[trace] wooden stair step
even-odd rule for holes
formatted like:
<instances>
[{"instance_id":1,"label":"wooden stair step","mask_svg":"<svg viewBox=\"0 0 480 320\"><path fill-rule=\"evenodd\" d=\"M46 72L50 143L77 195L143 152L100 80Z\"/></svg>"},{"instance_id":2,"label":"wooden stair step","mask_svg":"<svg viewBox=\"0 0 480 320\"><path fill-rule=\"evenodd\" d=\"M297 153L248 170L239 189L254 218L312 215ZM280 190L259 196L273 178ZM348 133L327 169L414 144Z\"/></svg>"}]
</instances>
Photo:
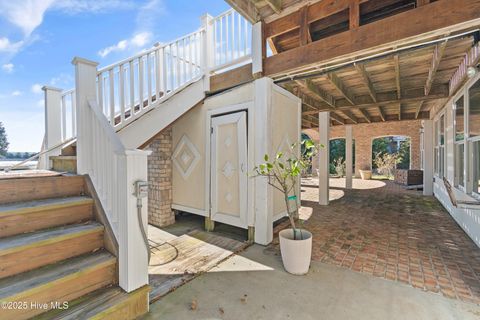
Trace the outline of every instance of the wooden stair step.
<instances>
[{"instance_id":1,"label":"wooden stair step","mask_svg":"<svg viewBox=\"0 0 480 320\"><path fill-rule=\"evenodd\" d=\"M23 272L96 250L103 247L103 237L104 229L103 225L93 222L85 224L75 225L56 228L25 234L0 239L0 278Z\"/></svg>"},{"instance_id":2,"label":"wooden stair step","mask_svg":"<svg viewBox=\"0 0 480 320\"><path fill-rule=\"evenodd\" d=\"M86 221L92 219L93 213L93 199L82 196L75 197L57 198L6 204L0 204L0 238L16 235L28 232Z\"/></svg>"},{"instance_id":3,"label":"wooden stair step","mask_svg":"<svg viewBox=\"0 0 480 320\"><path fill-rule=\"evenodd\" d=\"M85 181L83 176L75 175L71 176L35 177L30 178L8 179L0 180L0 204L55 198L85 195Z\"/></svg>"},{"instance_id":4,"label":"wooden stair step","mask_svg":"<svg viewBox=\"0 0 480 320\"><path fill-rule=\"evenodd\" d=\"M36 318L36 320L61 320L92 319L105 319L126 320L135 319L148 311L148 297L149 287L145 286L130 293L127 293L120 288L116 286L98 290L71 302L67 310L52 310Z\"/></svg>"},{"instance_id":5,"label":"wooden stair step","mask_svg":"<svg viewBox=\"0 0 480 320\"><path fill-rule=\"evenodd\" d=\"M4 279L0 279L0 303L7 303L13 301L25 302L27 308L21 309L17 308L13 310L6 308L1 309L1 316L2 320L8 320L13 319L17 320L26 319L45 312L53 308L52 302L57 303L62 306L64 302L68 302L90 293L94 291L111 285L115 283L116 275L116 258L106 251L102 250L97 252L76 257L34 270L9 277ZM32 303L36 304L32 307Z\"/></svg>"},{"instance_id":6,"label":"wooden stair step","mask_svg":"<svg viewBox=\"0 0 480 320\"><path fill-rule=\"evenodd\" d=\"M76 173L77 171L77 157L75 156L67 156L61 155L59 156L50 156L50 160L52 161L52 170L60 172Z\"/></svg>"}]
</instances>

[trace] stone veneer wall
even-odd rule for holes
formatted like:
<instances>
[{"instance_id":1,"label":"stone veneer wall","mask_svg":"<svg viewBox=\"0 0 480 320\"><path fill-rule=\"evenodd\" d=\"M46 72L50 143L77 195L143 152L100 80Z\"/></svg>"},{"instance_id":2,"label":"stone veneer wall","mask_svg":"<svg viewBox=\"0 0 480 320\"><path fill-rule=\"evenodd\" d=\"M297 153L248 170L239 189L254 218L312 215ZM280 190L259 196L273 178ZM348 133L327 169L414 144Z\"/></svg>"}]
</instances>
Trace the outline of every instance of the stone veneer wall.
<instances>
[{"instance_id":1,"label":"stone veneer wall","mask_svg":"<svg viewBox=\"0 0 480 320\"><path fill-rule=\"evenodd\" d=\"M163 227L175 223L175 218L174 213L171 207L172 203L172 162L171 158L172 152L172 131L171 127L167 127L154 137L147 147L152 153L148 158L148 178L149 184L148 207L148 223L162 228Z\"/></svg>"},{"instance_id":2,"label":"stone veneer wall","mask_svg":"<svg viewBox=\"0 0 480 320\"><path fill-rule=\"evenodd\" d=\"M355 143L355 173L358 177L360 169L371 169L372 159L372 141L376 138L384 136L408 136L411 140L411 160L410 158L411 169L420 169L420 138L421 120L410 120L408 121L384 122L368 124L362 124L352 125L352 132ZM330 129L330 139L345 138L345 126L341 126L332 126ZM315 141L319 141L318 130L310 129L302 130Z\"/></svg>"}]
</instances>

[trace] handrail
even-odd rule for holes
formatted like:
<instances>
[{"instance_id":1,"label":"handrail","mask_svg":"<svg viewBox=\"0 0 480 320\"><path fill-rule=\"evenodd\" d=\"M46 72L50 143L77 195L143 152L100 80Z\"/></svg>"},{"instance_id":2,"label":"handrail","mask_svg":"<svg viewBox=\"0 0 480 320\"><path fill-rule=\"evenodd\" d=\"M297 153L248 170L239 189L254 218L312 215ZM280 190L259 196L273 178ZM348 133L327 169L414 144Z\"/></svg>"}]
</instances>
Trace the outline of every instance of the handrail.
<instances>
[{"instance_id":1,"label":"handrail","mask_svg":"<svg viewBox=\"0 0 480 320\"><path fill-rule=\"evenodd\" d=\"M30 161L32 161L40 156L52 151L69 143L75 140L77 138L71 138L69 139L61 142L49 148L50 149L43 150L29 158L22 161L21 162L11 166L3 169L4 172L8 172Z\"/></svg>"},{"instance_id":2,"label":"handrail","mask_svg":"<svg viewBox=\"0 0 480 320\"><path fill-rule=\"evenodd\" d=\"M105 129L104 132L108 137L112 144L116 153L124 153L125 149L125 148L118 135L116 134L114 130L110 129L111 127L109 123L102 112L98 109L97 101L93 100L88 100L90 108L94 113L96 117L101 124L104 129Z\"/></svg>"}]
</instances>

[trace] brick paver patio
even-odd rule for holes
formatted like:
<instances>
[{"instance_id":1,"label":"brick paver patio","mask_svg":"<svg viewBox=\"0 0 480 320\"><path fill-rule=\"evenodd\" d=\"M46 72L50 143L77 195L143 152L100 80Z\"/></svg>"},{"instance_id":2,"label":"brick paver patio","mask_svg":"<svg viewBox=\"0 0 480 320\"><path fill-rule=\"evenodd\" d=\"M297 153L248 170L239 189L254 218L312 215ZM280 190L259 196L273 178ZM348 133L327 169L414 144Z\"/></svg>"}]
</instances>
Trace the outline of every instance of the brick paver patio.
<instances>
[{"instance_id":1,"label":"brick paver patio","mask_svg":"<svg viewBox=\"0 0 480 320\"><path fill-rule=\"evenodd\" d=\"M302 205L301 216L308 219L304 226L313 233L313 246L312 259L390 280L397 281L428 291L442 294L447 297L480 304L480 249L474 244L435 198L422 196L419 192L406 190L391 182L354 180L354 190L344 190L344 181L340 179L331 179L331 198L336 199L328 206L318 206L318 189L315 179L305 179L302 183ZM271 249L278 250L278 238L272 244Z\"/></svg>"}]
</instances>

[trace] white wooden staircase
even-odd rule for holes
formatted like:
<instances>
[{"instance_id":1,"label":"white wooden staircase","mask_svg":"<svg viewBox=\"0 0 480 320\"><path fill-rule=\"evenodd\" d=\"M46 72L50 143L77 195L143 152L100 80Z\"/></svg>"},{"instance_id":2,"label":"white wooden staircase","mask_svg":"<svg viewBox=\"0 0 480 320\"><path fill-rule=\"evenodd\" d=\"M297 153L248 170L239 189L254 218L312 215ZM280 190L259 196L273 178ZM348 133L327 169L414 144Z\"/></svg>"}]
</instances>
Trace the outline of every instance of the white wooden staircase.
<instances>
[{"instance_id":1,"label":"white wooden staircase","mask_svg":"<svg viewBox=\"0 0 480 320\"><path fill-rule=\"evenodd\" d=\"M148 286L128 294L118 286L118 249L109 226L104 224L94 192L88 185L85 176L52 176L45 177L6 179L0 180L0 302L2 306L0 313L0 319L28 319L35 316L46 319L90 319L96 317L116 319L133 319L148 311Z\"/></svg>"},{"instance_id":2,"label":"white wooden staircase","mask_svg":"<svg viewBox=\"0 0 480 320\"><path fill-rule=\"evenodd\" d=\"M140 150L149 140L177 119L203 101L209 89L209 77L213 73L251 60L252 25L235 11L231 10L217 17L204 16L199 30L169 43L160 45L100 70L97 63L77 57L72 62L75 67L75 89L65 91L45 86L45 137L39 159L39 168L79 175L0 180L0 298L1 302L26 301L30 306L21 310L0 309L0 319L25 319L35 316L47 319L88 319L92 318L131 319L148 310L148 267L147 250L139 226L146 228L147 214L147 201L140 199L135 186L147 180L147 151ZM50 310L52 302L69 302L68 310ZM45 308L31 306L30 302L50 304Z\"/></svg>"}]
</instances>

